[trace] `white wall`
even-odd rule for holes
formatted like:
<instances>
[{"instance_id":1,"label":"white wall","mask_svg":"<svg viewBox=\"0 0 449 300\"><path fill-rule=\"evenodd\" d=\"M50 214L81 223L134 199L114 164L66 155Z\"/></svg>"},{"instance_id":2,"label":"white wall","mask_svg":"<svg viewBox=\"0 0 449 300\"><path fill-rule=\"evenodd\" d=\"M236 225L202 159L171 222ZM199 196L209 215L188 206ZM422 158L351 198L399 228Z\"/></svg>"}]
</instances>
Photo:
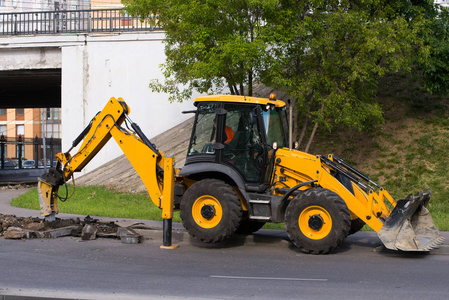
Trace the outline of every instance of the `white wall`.
<instances>
[{"instance_id":1,"label":"white wall","mask_svg":"<svg viewBox=\"0 0 449 300\"><path fill-rule=\"evenodd\" d=\"M62 151L67 151L71 146L73 140L80 134L97 112L101 110L111 97L122 97L128 104L131 110L130 118L138 124L150 139L155 136L191 117L191 114L183 115L181 111L193 109L192 100L185 103L168 103L168 95L152 93L148 86L151 79L164 80L160 66L165 60L163 39L165 35L161 32L149 32L147 33L100 34L16 36L2 38L0 46L0 70L56 68L62 68L62 107L61 111L62 125ZM86 167L82 174L92 170L122 154L120 149L112 139Z\"/></svg>"},{"instance_id":2,"label":"white wall","mask_svg":"<svg viewBox=\"0 0 449 300\"><path fill-rule=\"evenodd\" d=\"M168 95L152 93L148 86L151 79L164 79L159 65L165 61L163 38L163 33L133 34L87 36L84 43L62 46L62 148L64 152L70 148L72 142L90 121L98 111L102 109L110 97L122 97L127 103L131 110L130 116L133 121L139 124L146 135L150 138L178 124L192 116L182 114L182 110L189 110L193 108L192 102L169 104ZM111 138L111 142L106 145L84 170L83 174L94 169L123 153Z\"/></svg>"}]
</instances>

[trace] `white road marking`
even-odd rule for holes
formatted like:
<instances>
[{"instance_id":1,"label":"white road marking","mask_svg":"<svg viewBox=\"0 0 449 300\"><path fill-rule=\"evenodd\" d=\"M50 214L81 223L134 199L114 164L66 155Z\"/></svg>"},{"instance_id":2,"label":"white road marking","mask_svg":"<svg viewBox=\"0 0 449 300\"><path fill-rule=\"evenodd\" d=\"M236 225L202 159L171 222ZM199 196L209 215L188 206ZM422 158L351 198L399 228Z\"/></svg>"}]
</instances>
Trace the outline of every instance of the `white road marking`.
<instances>
[{"instance_id":1,"label":"white road marking","mask_svg":"<svg viewBox=\"0 0 449 300\"><path fill-rule=\"evenodd\" d=\"M270 280L289 281L318 281L322 282L324 281L328 281L328 279L319 279L299 278L289 278L269 277L253 277L233 276L225 276L215 275L211 275L210 278L232 279L240 279L259 280Z\"/></svg>"}]
</instances>

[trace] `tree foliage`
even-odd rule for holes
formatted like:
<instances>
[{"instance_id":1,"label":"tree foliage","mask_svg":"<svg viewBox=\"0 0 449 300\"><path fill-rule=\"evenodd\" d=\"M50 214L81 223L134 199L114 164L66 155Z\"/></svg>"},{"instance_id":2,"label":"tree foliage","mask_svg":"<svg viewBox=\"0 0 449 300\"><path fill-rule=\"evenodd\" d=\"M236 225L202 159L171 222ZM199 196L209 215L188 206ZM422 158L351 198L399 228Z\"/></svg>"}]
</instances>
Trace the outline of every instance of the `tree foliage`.
<instances>
[{"instance_id":1,"label":"tree foliage","mask_svg":"<svg viewBox=\"0 0 449 300\"><path fill-rule=\"evenodd\" d=\"M428 60L417 62L417 71L421 73L422 72L426 89L432 94L447 95L449 92L449 13L448 9L426 3L422 3L420 7L426 19L426 30L422 33L422 37L430 49Z\"/></svg>"},{"instance_id":2,"label":"tree foliage","mask_svg":"<svg viewBox=\"0 0 449 300\"><path fill-rule=\"evenodd\" d=\"M331 130L336 126L348 126L361 130L383 122L382 109L375 98L380 77L403 70L410 71L414 65L420 65L429 80L428 88L441 91L447 85L445 72L448 68L449 46L437 41L443 37L447 40L447 22L443 25L430 0L401 1L397 0L234 0L124 0L128 12L146 18L151 12L158 17L154 21L166 31L166 63L162 65L166 82L152 81L150 86L154 91L170 93L170 100L181 101L190 98L193 90L203 93L217 93L226 90L233 94L252 95L252 83L259 82L271 87L282 90L295 100L296 113L301 117L302 134L297 136L302 140L310 122L314 125L306 148L306 152L319 125ZM439 76L445 78L432 86L432 80ZM429 32L435 34L429 38Z\"/></svg>"},{"instance_id":3,"label":"tree foliage","mask_svg":"<svg viewBox=\"0 0 449 300\"><path fill-rule=\"evenodd\" d=\"M259 34L260 28L263 24L261 16L264 1L260 0L243 1L237 0L215 0L207 1L185 0L125 0L127 11L145 18L151 12L157 15L155 22L166 31L166 43L165 52L167 57L166 62L163 66L165 82L154 81L149 85L154 91L170 93L170 100L181 101L190 98L193 90L204 93L221 91L226 88L233 94L252 94L253 81L258 79L265 55L267 55L266 44Z\"/></svg>"},{"instance_id":4,"label":"tree foliage","mask_svg":"<svg viewBox=\"0 0 449 300\"><path fill-rule=\"evenodd\" d=\"M337 125L349 126L361 130L368 126L383 122L382 110L375 98L378 88L378 79L386 74L403 70L410 70L412 59L415 55L426 56L427 49L417 37L416 31L421 25L419 20L406 20L405 15L399 13L400 1L311 1L303 2L284 0L279 2L280 7L269 22L276 42L276 47L272 47L272 57L276 58L270 74L266 79L271 80L271 85L284 88L289 95L293 95L297 101L297 109L301 113L303 121L311 120L314 124L311 139L319 124L330 130ZM304 133L307 122L302 123ZM306 151L310 145L310 138Z\"/></svg>"}]
</instances>

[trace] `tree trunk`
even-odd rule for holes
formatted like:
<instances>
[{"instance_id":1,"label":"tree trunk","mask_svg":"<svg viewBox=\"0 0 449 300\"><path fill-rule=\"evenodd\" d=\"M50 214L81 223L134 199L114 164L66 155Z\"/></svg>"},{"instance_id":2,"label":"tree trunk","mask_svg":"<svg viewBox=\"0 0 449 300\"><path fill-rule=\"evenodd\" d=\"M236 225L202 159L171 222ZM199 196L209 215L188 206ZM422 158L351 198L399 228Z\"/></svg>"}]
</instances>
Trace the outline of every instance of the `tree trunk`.
<instances>
[{"instance_id":1,"label":"tree trunk","mask_svg":"<svg viewBox=\"0 0 449 300\"><path fill-rule=\"evenodd\" d=\"M311 134L309 140L305 149L305 151L307 154L309 150L311 145L314 138L314 136L318 127L318 123L316 122L313 129ZM320 111L321 115L322 114L324 110L324 103L322 103Z\"/></svg>"},{"instance_id":2,"label":"tree trunk","mask_svg":"<svg viewBox=\"0 0 449 300\"><path fill-rule=\"evenodd\" d=\"M311 134L309 138L309 140L306 146L305 151L307 154L309 150L313 140L315 134L318 126L318 123L316 123L315 122L314 127Z\"/></svg>"},{"instance_id":3,"label":"tree trunk","mask_svg":"<svg viewBox=\"0 0 449 300\"><path fill-rule=\"evenodd\" d=\"M308 123L310 116L310 103L308 106L308 110L305 116L301 131L300 135L298 139L298 146L300 146L301 145L305 135L307 129Z\"/></svg>"},{"instance_id":4,"label":"tree trunk","mask_svg":"<svg viewBox=\"0 0 449 300\"><path fill-rule=\"evenodd\" d=\"M248 96L252 96L252 88L253 74L252 70L248 72Z\"/></svg>"},{"instance_id":5,"label":"tree trunk","mask_svg":"<svg viewBox=\"0 0 449 300\"><path fill-rule=\"evenodd\" d=\"M229 84L228 83L228 87L231 93L231 95L235 95L235 93L233 85Z\"/></svg>"}]
</instances>

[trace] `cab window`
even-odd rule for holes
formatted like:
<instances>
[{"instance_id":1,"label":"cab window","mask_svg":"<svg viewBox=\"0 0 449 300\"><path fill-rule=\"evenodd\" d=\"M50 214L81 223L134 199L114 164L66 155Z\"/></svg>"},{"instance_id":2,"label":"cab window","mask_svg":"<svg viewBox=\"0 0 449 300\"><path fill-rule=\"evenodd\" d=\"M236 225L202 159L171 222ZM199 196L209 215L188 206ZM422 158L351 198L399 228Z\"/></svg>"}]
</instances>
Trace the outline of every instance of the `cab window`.
<instances>
[{"instance_id":1,"label":"cab window","mask_svg":"<svg viewBox=\"0 0 449 300\"><path fill-rule=\"evenodd\" d=\"M198 113L195 124L193 134L188 153L188 155L194 155L200 153L212 154L216 151L212 147L216 135L215 120L215 110L218 104L214 103L204 104L199 105L198 109Z\"/></svg>"},{"instance_id":2,"label":"cab window","mask_svg":"<svg viewBox=\"0 0 449 300\"><path fill-rule=\"evenodd\" d=\"M270 110L271 109L262 112L265 127L265 131L267 139L267 144L271 146L275 141L279 148L286 146L285 131L286 122L285 117L283 113L280 109L276 109Z\"/></svg>"}]
</instances>

